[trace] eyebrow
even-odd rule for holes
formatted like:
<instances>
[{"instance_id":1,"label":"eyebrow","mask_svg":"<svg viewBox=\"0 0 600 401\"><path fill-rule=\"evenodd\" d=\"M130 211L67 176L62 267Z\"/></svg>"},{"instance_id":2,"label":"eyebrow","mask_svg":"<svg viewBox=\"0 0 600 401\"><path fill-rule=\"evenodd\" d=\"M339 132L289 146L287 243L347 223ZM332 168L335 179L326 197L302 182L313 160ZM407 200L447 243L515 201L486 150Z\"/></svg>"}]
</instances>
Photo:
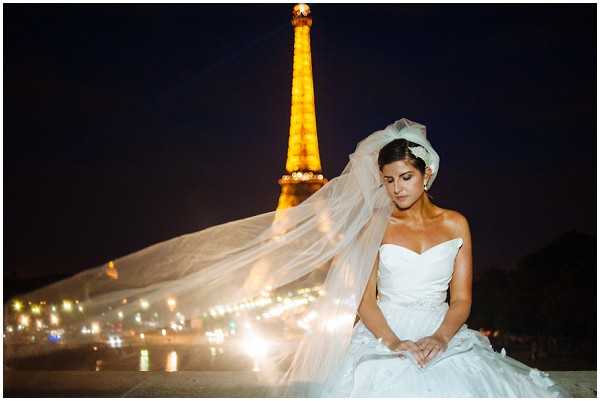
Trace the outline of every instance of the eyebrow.
<instances>
[{"instance_id":1,"label":"eyebrow","mask_svg":"<svg viewBox=\"0 0 600 401\"><path fill-rule=\"evenodd\" d=\"M398 175L400 177L406 174L411 173L414 171L410 170L408 171L407 171L403 173ZM392 176L383 176L383 178L395 178Z\"/></svg>"}]
</instances>

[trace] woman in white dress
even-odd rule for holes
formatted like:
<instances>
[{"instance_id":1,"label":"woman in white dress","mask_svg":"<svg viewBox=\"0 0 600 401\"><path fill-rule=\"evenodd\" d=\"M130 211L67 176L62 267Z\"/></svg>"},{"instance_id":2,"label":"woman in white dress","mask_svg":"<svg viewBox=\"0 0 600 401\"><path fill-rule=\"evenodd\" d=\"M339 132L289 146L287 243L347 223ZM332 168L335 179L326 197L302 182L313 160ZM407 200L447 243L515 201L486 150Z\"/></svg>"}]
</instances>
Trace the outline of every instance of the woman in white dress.
<instances>
[{"instance_id":1,"label":"woman in white dress","mask_svg":"<svg viewBox=\"0 0 600 401\"><path fill-rule=\"evenodd\" d=\"M567 394L544 373L494 351L486 337L464 325L471 308L471 237L466 219L458 212L443 209L433 204L426 193L437 176L440 158L427 139L425 126L403 118L361 140L344 170L299 205L222 224L164 241L88 270L27 295L26 300L80 300L77 313L68 313L61 323L67 344L91 345L97 337L88 334L89 325L137 336L148 321L152 330L166 329L187 319L202 324L202 320L225 315L239 316L253 355L260 359L260 380L269 385L273 396L561 396ZM289 295L290 288L318 289L318 297L307 293L292 302L275 305L260 315L254 315L256 305L270 305L279 290ZM18 355L29 331L5 337L5 355ZM256 322L264 317L271 333L286 333L278 338L261 339ZM56 350L56 343L40 340L35 351L40 354ZM284 310L298 306L305 309L304 317L287 319ZM4 309L8 324L19 325L21 316ZM283 361L292 360L282 377L278 373ZM446 289L450 288L450 303L446 302Z\"/></svg>"},{"instance_id":2,"label":"woman in white dress","mask_svg":"<svg viewBox=\"0 0 600 401\"><path fill-rule=\"evenodd\" d=\"M379 152L378 161L381 180L394 207L358 309L359 322L355 326L349 348L338 371L330 377L324 396L391 397L397 396L430 397L548 397L570 396L565 390L552 381L547 373L529 367L507 356L504 348L501 353L494 351L488 339L477 331L469 329L465 323L470 313L472 301L472 244L468 221L462 214L433 204L427 192L427 183L432 176L424 148L403 138L388 142ZM450 291L449 303L445 302L448 287Z\"/></svg>"}]
</instances>

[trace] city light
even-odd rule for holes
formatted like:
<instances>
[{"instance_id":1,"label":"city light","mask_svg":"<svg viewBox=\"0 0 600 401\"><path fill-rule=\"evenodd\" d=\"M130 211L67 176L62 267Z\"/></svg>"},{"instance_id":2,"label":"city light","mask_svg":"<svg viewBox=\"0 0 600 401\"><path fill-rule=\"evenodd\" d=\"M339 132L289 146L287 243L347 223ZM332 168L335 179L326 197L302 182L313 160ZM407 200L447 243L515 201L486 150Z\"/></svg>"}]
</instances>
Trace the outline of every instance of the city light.
<instances>
[{"instance_id":1,"label":"city light","mask_svg":"<svg viewBox=\"0 0 600 401\"><path fill-rule=\"evenodd\" d=\"M107 276L114 280L117 280L119 276L118 272L113 261L109 261L107 266L106 271Z\"/></svg>"},{"instance_id":2,"label":"city light","mask_svg":"<svg viewBox=\"0 0 600 401\"><path fill-rule=\"evenodd\" d=\"M64 333L64 329L59 329L57 330L51 330L48 336L48 340L53 343L57 343L61 340Z\"/></svg>"},{"instance_id":3,"label":"city light","mask_svg":"<svg viewBox=\"0 0 600 401\"><path fill-rule=\"evenodd\" d=\"M15 300L13 303L13 308L16 312L20 312L22 310L23 306L22 302L18 300Z\"/></svg>"},{"instance_id":4,"label":"city light","mask_svg":"<svg viewBox=\"0 0 600 401\"><path fill-rule=\"evenodd\" d=\"M140 350L139 370L142 371L149 371L149 353L147 349Z\"/></svg>"},{"instance_id":5,"label":"city light","mask_svg":"<svg viewBox=\"0 0 600 401\"><path fill-rule=\"evenodd\" d=\"M160 301L173 313L172 321L166 321L167 326L161 326L161 318L165 317L162 309L154 310L153 306L159 304L150 303L148 299L136 299L138 311L131 311L134 319L130 320L130 314L125 320L125 310L119 309L119 305L129 303L126 298L118 300L116 305L111 305L99 312L98 320L79 325L76 334L83 336L97 335L103 331L110 333L103 340L109 348L122 348L129 337L150 343L171 334L177 342L177 334L187 329L195 330L196 319L224 319L220 328L210 324L210 330L203 331L212 356L224 354L223 346L228 338L246 335L240 341L241 350L253 358L255 371L259 371L263 359L269 350L269 342L254 332L253 328L248 322L255 322L257 326L268 320L278 318L287 319L302 311L304 306L316 299L319 287L311 287L287 290L283 293L270 293L271 288L267 287L268 291L263 289L257 297L243 299L238 302L210 306L205 312L200 311L195 315L186 315L176 310L178 303L175 297L167 296ZM67 324L70 319L67 315L77 309L83 313L83 303L74 299L63 299L31 302L25 299L11 301L10 311L19 309L22 313L15 313L13 326L5 325L5 335L7 339L21 336L27 343L42 341L39 334L46 329L47 341L55 343L62 343L71 338L63 335L67 326L61 329L60 325ZM290 320L298 327L308 331L315 316L314 312L299 320ZM177 355L173 353L167 355L168 371L177 371ZM335 330L338 325L345 322L325 322L324 329ZM149 369L149 360L144 363L144 354L140 354L141 367ZM28 329L32 325L37 331L36 336L32 337ZM156 335L147 336L143 331L151 330L155 328ZM138 330L134 330L126 324L137 324ZM25 307L30 310L30 314L24 314ZM241 321L233 316L244 316Z\"/></svg>"},{"instance_id":6,"label":"city light","mask_svg":"<svg viewBox=\"0 0 600 401\"><path fill-rule=\"evenodd\" d=\"M118 348L122 347L122 340L119 336L113 335L115 336L109 336L108 342L111 347L114 348Z\"/></svg>"},{"instance_id":7,"label":"city light","mask_svg":"<svg viewBox=\"0 0 600 401\"><path fill-rule=\"evenodd\" d=\"M185 323L185 319L184 315L178 312L177 314L176 312L176 317L182 325L183 324Z\"/></svg>"},{"instance_id":8,"label":"city light","mask_svg":"<svg viewBox=\"0 0 600 401\"><path fill-rule=\"evenodd\" d=\"M339 327L343 327L344 324L349 325L351 325L354 320L355 316L355 315L347 313L344 313L334 319L329 319L326 323L326 330L329 332L335 332Z\"/></svg>"},{"instance_id":9,"label":"city light","mask_svg":"<svg viewBox=\"0 0 600 401\"><path fill-rule=\"evenodd\" d=\"M223 344L224 340L224 333L221 329L217 329L213 331L209 331L205 332L205 334L208 340L209 344Z\"/></svg>"},{"instance_id":10,"label":"city light","mask_svg":"<svg viewBox=\"0 0 600 401\"><path fill-rule=\"evenodd\" d=\"M167 304L170 310L170 311L174 311L174 310L176 307L176 300L174 298L170 298L167 300Z\"/></svg>"},{"instance_id":11,"label":"city light","mask_svg":"<svg viewBox=\"0 0 600 401\"><path fill-rule=\"evenodd\" d=\"M72 310L72 305L71 301L67 300L63 300L62 306L63 310L63 311L67 312L71 312Z\"/></svg>"},{"instance_id":12,"label":"city light","mask_svg":"<svg viewBox=\"0 0 600 401\"><path fill-rule=\"evenodd\" d=\"M254 364L252 370L256 372L260 371L260 363L266 355L268 351L269 347L268 342L259 336L250 329L244 341L244 350L253 360Z\"/></svg>"},{"instance_id":13,"label":"city light","mask_svg":"<svg viewBox=\"0 0 600 401\"><path fill-rule=\"evenodd\" d=\"M166 372L176 372L178 369L178 357L176 351L172 351L168 354L167 359L166 368Z\"/></svg>"},{"instance_id":14,"label":"city light","mask_svg":"<svg viewBox=\"0 0 600 401\"><path fill-rule=\"evenodd\" d=\"M27 315L21 315L19 321L21 326L26 327L28 327L30 322L29 316Z\"/></svg>"},{"instance_id":15,"label":"city light","mask_svg":"<svg viewBox=\"0 0 600 401\"><path fill-rule=\"evenodd\" d=\"M64 300L63 303L63 311L67 312L71 312L73 309L73 303L72 305L71 301Z\"/></svg>"}]
</instances>

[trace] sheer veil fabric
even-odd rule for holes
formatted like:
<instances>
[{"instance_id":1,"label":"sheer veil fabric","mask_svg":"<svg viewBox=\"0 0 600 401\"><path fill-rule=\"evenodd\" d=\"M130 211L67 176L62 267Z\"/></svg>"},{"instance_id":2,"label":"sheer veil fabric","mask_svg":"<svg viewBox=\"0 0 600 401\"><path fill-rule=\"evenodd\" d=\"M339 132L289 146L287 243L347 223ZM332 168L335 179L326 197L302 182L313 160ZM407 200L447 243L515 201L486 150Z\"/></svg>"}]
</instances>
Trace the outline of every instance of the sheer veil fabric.
<instances>
[{"instance_id":1,"label":"sheer veil fabric","mask_svg":"<svg viewBox=\"0 0 600 401\"><path fill-rule=\"evenodd\" d=\"M152 320L155 327L168 327L173 324L173 311L165 300L175 299L178 316L188 319L201 316L219 304L221 308L301 284L321 287L316 302L304 306L302 329L293 326L297 321L275 317L269 320L269 332L296 334L275 336L269 343L269 350L262 361L260 379L271 388L271 396L315 397L320 395L323 385L349 345L357 310L382 240L393 205L381 182L377 160L380 148L394 139L403 138L423 146L428 153L432 175L427 184L429 189L436 177L440 158L427 139L425 126L402 118L360 141L341 174L329 181L300 205L280 211L274 211L226 223L158 243L23 296L32 302L59 302L63 299L77 299L80 311L63 316L61 324L70 345L91 343L94 336L81 334L82 328L96 326L102 330L117 325L123 330L136 327L136 317L147 309L155 312ZM33 353L51 352L56 346L47 342L37 344ZM18 349L8 336L5 340L8 354ZM5 308L5 325L15 315ZM283 361L289 362L282 374L278 371ZM140 302L146 303L141 311Z\"/></svg>"}]
</instances>

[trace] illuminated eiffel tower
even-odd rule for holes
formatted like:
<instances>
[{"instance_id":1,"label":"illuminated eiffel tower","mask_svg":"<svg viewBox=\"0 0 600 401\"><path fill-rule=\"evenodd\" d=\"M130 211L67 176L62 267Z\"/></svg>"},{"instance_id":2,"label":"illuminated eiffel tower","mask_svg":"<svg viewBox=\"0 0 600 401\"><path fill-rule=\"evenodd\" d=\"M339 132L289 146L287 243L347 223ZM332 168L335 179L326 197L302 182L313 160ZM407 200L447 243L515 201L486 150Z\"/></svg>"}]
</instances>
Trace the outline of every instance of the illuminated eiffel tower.
<instances>
[{"instance_id":1,"label":"illuminated eiffel tower","mask_svg":"<svg viewBox=\"0 0 600 401\"><path fill-rule=\"evenodd\" d=\"M298 4L293 7L291 24L294 28L294 45L292 91L290 126L287 159L285 168L286 172L278 181L281 187L277 210L285 209L299 204L323 186L327 182L322 173L317 136L310 40L310 29L312 25L312 19L309 6L305 4Z\"/></svg>"}]
</instances>

